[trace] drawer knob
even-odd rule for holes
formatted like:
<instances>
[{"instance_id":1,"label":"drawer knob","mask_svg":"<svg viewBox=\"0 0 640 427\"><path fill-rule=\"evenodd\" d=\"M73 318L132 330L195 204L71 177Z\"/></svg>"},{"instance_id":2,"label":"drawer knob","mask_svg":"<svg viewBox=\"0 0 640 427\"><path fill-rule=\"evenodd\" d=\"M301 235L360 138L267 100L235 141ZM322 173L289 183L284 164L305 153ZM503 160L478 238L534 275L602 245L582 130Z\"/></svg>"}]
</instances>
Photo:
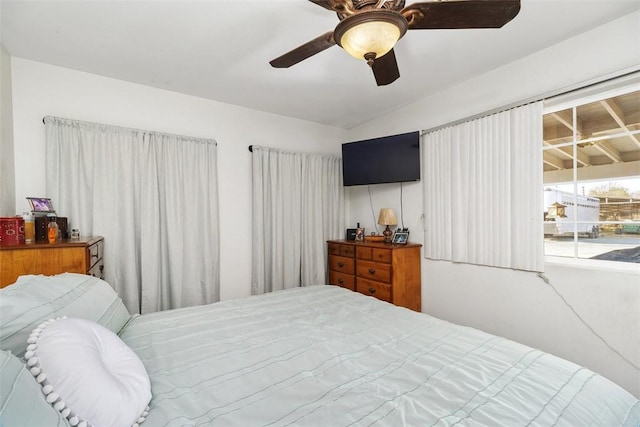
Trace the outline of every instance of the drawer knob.
<instances>
[{"instance_id":1,"label":"drawer knob","mask_svg":"<svg viewBox=\"0 0 640 427\"><path fill-rule=\"evenodd\" d=\"M376 270L372 268L371 267L368 271L369 273L373 275L374 273L375 275Z\"/></svg>"},{"instance_id":2,"label":"drawer knob","mask_svg":"<svg viewBox=\"0 0 640 427\"><path fill-rule=\"evenodd\" d=\"M339 279L338 282L338 283L342 285L343 283L344 285L344 283L343 279Z\"/></svg>"},{"instance_id":3,"label":"drawer knob","mask_svg":"<svg viewBox=\"0 0 640 427\"><path fill-rule=\"evenodd\" d=\"M369 293L374 294L376 291L376 289L372 287L369 287L368 289Z\"/></svg>"},{"instance_id":4,"label":"drawer knob","mask_svg":"<svg viewBox=\"0 0 640 427\"><path fill-rule=\"evenodd\" d=\"M344 263L340 262L338 262L338 267L342 268L343 266L344 268Z\"/></svg>"}]
</instances>

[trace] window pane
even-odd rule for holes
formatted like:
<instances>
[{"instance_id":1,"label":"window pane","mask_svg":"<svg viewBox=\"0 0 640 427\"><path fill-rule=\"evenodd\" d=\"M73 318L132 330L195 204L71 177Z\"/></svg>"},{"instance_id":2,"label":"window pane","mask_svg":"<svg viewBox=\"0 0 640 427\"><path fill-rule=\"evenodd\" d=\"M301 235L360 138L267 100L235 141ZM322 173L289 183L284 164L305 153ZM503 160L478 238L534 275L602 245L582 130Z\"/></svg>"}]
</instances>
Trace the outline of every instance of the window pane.
<instances>
[{"instance_id":1,"label":"window pane","mask_svg":"<svg viewBox=\"0 0 640 427\"><path fill-rule=\"evenodd\" d=\"M543 147L544 171L570 170L573 169L573 147L565 144L571 144L573 140L573 114L572 109L569 109L544 115L543 120Z\"/></svg>"},{"instance_id":2,"label":"window pane","mask_svg":"<svg viewBox=\"0 0 640 427\"><path fill-rule=\"evenodd\" d=\"M573 184L556 185L546 187L544 193L544 215L545 255L575 257L577 248L577 257L632 262L640 262L640 177L630 179L623 179L616 181L578 182L578 193L573 192Z\"/></svg>"},{"instance_id":3,"label":"window pane","mask_svg":"<svg viewBox=\"0 0 640 427\"><path fill-rule=\"evenodd\" d=\"M636 91L621 95L588 102L562 111L546 114L544 118L544 176L545 254L549 255L633 262L640 262L640 92Z\"/></svg>"},{"instance_id":4,"label":"window pane","mask_svg":"<svg viewBox=\"0 0 640 427\"><path fill-rule=\"evenodd\" d=\"M601 249L601 253L594 253L595 243L579 246L578 253L579 257L602 259L631 262L640 262L640 178L578 183L585 189L587 195L600 199L599 226L600 236L598 245Z\"/></svg>"},{"instance_id":5,"label":"window pane","mask_svg":"<svg viewBox=\"0 0 640 427\"><path fill-rule=\"evenodd\" d=\"M640 222L636 222L633 226L629 225L611 224L604 223L600 225L601 233L598 239L579 239L578 246L578 258L585 258L625 262L640 262L640 233L635 230L640 230ZM634 232L629 232L632 228Z\"/></svg>"},{"instance_id":6,"label":"window pane","mask_svg":"<svg viewBox=\"0 0 640 427\"><path fill-rule=\"evenodd\" d=\"M640 160L640 134L632 134L640 128L640 92L635 92L601 100L577 107L578 137L578 148L585 156L590 166L609 165ZM615 177L615 174L610 174L610 177Z\"/></svg>"}]
</instances>

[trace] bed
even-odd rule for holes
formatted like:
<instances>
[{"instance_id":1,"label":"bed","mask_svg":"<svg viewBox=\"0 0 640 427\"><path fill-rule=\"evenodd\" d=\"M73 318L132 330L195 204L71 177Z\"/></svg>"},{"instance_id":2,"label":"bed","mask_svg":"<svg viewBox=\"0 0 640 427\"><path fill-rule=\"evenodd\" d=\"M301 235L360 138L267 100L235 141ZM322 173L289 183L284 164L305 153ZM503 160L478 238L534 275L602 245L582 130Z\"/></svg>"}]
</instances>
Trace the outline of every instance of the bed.
<instances>
[{"instance_id":1,"label":"bed","mask_svg":"<svg viewBox=\"0 0 640 427\"><path fill-rule=\"evenodd\" d=\"M49 404L35 408L25 407L25 398L5 391L16 388L15 375L4 372L9 365L15 371L30 329L48 317L82 317L113 330L141 361L149 377L152 396L142 426L454 426L526 426L640 426L640 401L606 378L573 363L513 341L418 313L334 286L312 286L202 306L130 317L117 297L103 281L91 277L68 274L54 277L26 276L0 293L1 349L17 357L10 363L0 361L1 374L0 401L4 421L30 419ZM69 420L53 413L54 425L65 425ZM44 290L47 295L31 303L29 297ZM101 289L92 296L90 289Z\"/></svg>"}]
</instances>

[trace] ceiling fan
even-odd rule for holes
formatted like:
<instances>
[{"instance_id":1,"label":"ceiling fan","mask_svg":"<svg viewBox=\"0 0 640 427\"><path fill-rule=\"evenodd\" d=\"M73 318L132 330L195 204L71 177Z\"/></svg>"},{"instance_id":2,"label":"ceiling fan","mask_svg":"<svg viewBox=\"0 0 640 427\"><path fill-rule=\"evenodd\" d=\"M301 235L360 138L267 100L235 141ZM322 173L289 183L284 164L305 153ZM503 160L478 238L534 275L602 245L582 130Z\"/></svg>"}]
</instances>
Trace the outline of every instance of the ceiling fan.
<instances>
[{"instance_id":1,"label":"ceiling fan","mask_svg":"<svg viewBox=\"0 0 640 427\"><path fill-rule=\"evenodd\" d=\"M271 61L271 65L276 68L288 68L336 44L358 59L364 59L371 68L378 86L387 85L396 80L400 75L393 47L398 40L403 37L407 30L422 29L459 29L500 28L513 19L520 10L520 0L436 0L428 2L421 2L405 7L405 0L308 0L313 3L336 13L340 21L333 31L328 32Z\"/></svg>"}]
</instances>

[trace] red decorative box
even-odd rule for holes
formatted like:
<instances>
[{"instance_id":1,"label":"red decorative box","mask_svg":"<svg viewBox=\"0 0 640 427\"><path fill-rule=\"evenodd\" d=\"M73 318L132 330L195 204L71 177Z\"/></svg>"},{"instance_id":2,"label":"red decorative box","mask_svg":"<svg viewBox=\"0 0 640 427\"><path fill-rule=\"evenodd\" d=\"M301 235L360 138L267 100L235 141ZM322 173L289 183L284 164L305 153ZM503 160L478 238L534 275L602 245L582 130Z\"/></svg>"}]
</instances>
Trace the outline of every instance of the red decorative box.
<instances>
[{"instance_id":1,"label":"red decorative box","mask_svg":"<svg viewBox=\"0 0 640 427\"><path fill-rule=\"evenodd\" d=\"M24 225L24 219L20 217L0 217L0 245L4 246L7 245L25 244Z\"/></svg>"}]
</instances>

